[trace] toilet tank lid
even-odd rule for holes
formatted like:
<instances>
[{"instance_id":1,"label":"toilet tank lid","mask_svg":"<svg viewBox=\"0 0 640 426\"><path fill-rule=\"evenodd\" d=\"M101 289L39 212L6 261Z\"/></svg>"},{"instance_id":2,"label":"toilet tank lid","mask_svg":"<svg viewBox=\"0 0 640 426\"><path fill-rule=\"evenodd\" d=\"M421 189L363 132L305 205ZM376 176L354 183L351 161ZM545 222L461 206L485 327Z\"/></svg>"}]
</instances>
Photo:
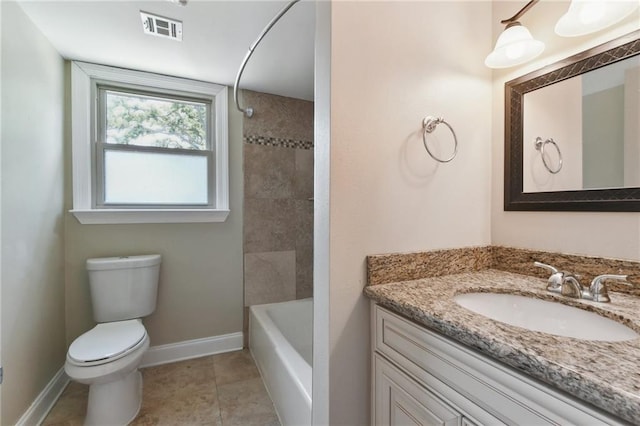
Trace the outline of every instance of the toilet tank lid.
<instances>
[{"instance_id":1,"label":"toilet tank lid","mask_svg":"<svg viewBox=\"0 0 640 426\"><path fill-rule=\"evenodd\" d=\"M156 265L161 263L161 255L157 254L153 254L151 255L123 256L119 257L112 257L87 259L86 264L86 270L100 270L123 269L146 267Z\"/></svg>"}]
</instances>

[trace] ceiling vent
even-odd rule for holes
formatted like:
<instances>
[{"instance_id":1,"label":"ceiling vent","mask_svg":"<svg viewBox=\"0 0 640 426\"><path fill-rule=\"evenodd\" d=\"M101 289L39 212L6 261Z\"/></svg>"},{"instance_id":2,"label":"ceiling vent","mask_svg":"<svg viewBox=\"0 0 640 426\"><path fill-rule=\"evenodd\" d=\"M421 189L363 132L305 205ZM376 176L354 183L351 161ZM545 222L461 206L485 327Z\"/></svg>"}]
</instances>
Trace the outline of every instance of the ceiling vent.
<instances>
[{"instance_id":1,"label":"ceiling vent","mask_svg":"<svg viewBox=\"0 0 640 426\"><path fill-rule=\"evenodd\" d=\"M182 22L141 11L140 13L144 32L147 34L153 35L178 41L182 41Z\"/></svg>"}]
</instances>

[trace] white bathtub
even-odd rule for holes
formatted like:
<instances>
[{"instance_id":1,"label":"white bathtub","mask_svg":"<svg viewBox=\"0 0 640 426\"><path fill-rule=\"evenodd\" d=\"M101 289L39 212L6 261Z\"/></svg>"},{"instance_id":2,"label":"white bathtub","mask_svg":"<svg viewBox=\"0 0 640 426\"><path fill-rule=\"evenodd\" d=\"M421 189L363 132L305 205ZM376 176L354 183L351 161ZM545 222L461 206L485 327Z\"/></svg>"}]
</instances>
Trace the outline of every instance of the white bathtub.
<instances>
[{"instance_id":1,"label":"white bathtub","mask_svg":"<svg viewBox=\"0 0 640 426\"><path fill-rule=\"evenodd\" d=\"M311 415L312 399L311 395L312 371L312 336L313 298L285 302L251 306L250 310L249 337L249 346L283 426L302 426L311 425Z\"/></svg>"}]
</instances>

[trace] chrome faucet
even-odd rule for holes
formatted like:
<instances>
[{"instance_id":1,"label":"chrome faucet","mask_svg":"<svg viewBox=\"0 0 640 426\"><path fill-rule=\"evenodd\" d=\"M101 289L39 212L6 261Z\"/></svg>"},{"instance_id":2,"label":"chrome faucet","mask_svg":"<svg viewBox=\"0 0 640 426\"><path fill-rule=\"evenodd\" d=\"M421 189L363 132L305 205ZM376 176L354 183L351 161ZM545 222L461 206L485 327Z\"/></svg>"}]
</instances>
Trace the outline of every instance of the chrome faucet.
<instances>
[{"instance_id":1,"label":"chrome faucet","mask_svg":"<svg viewBox=\"0 0 640 426\"><path fill-rule=\"evenodd\" d=\"M588 288L579 283L580 277L567 272L563 272L552 266L538 262L534 262L535 266L544 268L550 271L551 275L547 282L547 291L563 295L569 297L595 301L598 302L611 302L608 294L608 290L604 280L618 280L628 285L632 285L626 281L628 275L622 275L606 274L595 277Z\"/></svg>"},{"instance_id":2,"label":"chrome faucet","mask_svg":"<svg viewBox=\"0 0 640 426\"><path fill-rule=\"evenodd\" d=\"M562 283L561 290L561 294L568 297L575 298L586 298L587 293L584 293L589 291L581 285L579 281L574 275L565 273Z\"/></svg>"},{"instance_id":3,"label":"chrome faucet","mask_svg":"<svg viewBox=\"0 0 640 426\"><path fill-rule=\"evenodd\" d=\"M588 290L590 295L590 300L598 302L610 302L610 299L608 295L608 290L604 280L617 280L627 285L631 285L627 280L627 275L604 274L598 276L593 279Z\"/></svg>"},{"instance_id":4,"label":"chrome faucet","mask_svg":"<svg viewBox=\"0 0 640 426\"><path fill-rule=\"evenodd\" d=\"M551 272L551 276L548 278L547 285L547 291L555 293L561 294L563 284L565 275L565 272L561 272L556 268L552 266L536 261L534 265L548 270Z\"/></svg>"}]
</instances>

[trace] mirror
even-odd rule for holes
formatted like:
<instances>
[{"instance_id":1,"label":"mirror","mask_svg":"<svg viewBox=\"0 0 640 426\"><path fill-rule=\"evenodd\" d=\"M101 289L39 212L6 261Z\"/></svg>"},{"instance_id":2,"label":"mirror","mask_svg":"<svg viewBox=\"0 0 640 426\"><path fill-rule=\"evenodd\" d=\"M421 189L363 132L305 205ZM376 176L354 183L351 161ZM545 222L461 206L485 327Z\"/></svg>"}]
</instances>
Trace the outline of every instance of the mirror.
<instances>
[{"instance_id":1,"label":"mirror","mask_svg":"<svg viewBox=\"0 0 640 426\"><path fill-rule=\"evenodd\" d=\"M640 30L506 83L505 90L505 210L586 211L640 211Z\"/></svg>"}]
</instances>

